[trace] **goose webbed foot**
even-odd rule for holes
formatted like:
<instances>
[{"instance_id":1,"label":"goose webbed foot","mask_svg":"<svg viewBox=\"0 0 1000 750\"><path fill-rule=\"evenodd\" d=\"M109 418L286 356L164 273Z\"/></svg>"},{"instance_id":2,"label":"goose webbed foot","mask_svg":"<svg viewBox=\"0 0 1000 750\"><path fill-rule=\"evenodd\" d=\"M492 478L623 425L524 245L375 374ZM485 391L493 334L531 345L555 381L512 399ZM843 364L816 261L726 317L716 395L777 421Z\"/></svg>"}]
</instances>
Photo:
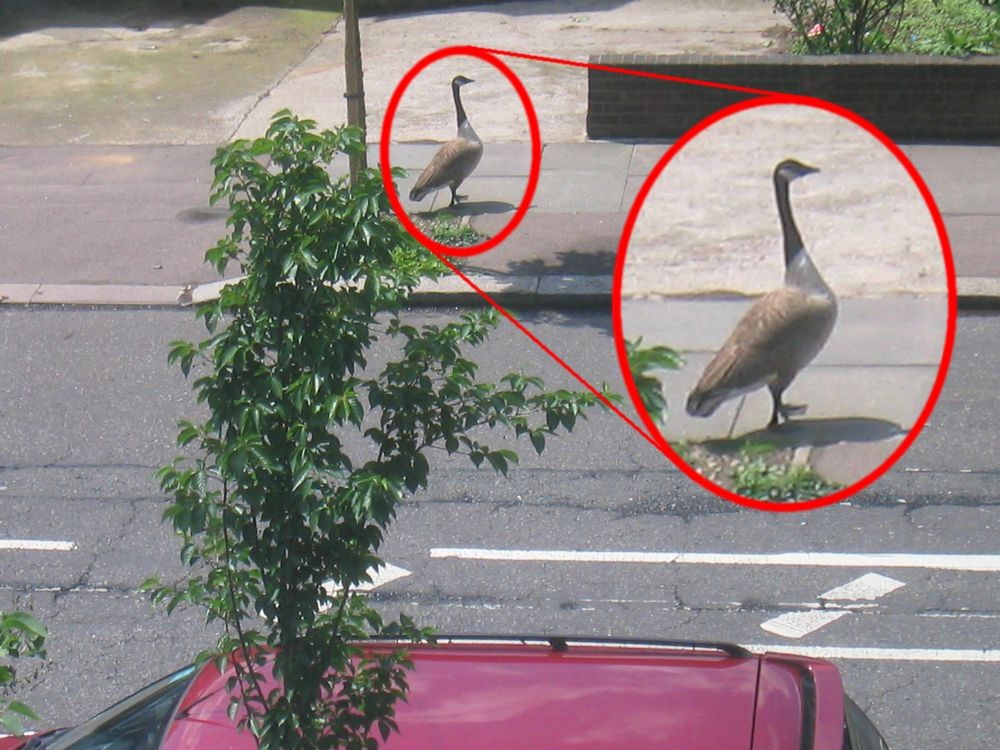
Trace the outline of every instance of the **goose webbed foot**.
<instances>
[{"instance_id":1,"label":"goose webbed foot","mask_svg":"<svg viewBox=\"0 0 1000 750\"><path fill-rule=\"evenodd\" d=\"M800 416L806 413L808 408L807 405L799 405L783 404L780 411L782 417L786 422L792 416Z\"/></svg>"}]
</instances>

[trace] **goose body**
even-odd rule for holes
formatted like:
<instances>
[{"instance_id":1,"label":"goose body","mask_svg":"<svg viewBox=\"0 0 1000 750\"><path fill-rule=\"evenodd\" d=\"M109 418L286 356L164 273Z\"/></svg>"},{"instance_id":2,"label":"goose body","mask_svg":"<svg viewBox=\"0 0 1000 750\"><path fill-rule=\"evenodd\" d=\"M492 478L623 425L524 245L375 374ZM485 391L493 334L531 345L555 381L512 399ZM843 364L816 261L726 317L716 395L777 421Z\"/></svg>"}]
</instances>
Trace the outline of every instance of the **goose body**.
<instances>
[{"instance_id":1,"label":"goose body","mask_svg":"<svg viewBox=\"0 0 1000 750\"><path fill-rule=\"evenodd\" d=\"M782 395L801 369L808 365L826 343L836 321L837 305L835 295L822 278L805 249L792 215L789 199L789 182L818 170L793 160L784 160L775 167L773 178L784 241L785 273L784 285L760 298L743 317L705 370L688 399L686 409L691 416L709 417L723 402L767 385L772 396L773 408L769 428L778 425L779 418L787 420L789 415L804 412L806 408L782 404Z\"/></svg>"},{"instance_id":2,"label":"goose body","mask_svg":"<svg viewBox=\"0 0 1000 750\"><path fill-rule=\"evenodd\" d=\"M454 206L459 200L457 190L460 185L472 172L478 164L483 154L483 144L469 122L461 101L460 88L473 81L463 76L456 76L452 82L452 87L457 119L457 136L441 147L421 174L409 194L411 200L419 201L428 195L447 186L451 191L451 201L449 206Z\"/></svg>"}]
</instances>

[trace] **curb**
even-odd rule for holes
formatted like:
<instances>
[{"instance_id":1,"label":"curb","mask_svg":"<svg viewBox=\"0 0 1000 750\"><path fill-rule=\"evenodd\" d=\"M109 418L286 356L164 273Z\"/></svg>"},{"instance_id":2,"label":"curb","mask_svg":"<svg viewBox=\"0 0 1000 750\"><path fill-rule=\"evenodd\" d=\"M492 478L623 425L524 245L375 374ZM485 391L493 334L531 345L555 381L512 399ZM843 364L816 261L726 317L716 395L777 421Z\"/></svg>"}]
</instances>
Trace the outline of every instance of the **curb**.
<instances>
[{"instance_id":1,"label":"curb","mask_svg":"<svg viewBox=\"0 0 1000 750\"><path fill-rule=\"evenodd\" d=\"M0 284L0 305L35 306L39 305L137 307L182 307L201 304L217 299L223 287L238 280L230 279L197 285L44 284ZM505 306L559 309L581 309L610 308L613 276L564 275L512 276L469 273L467 277L480 290L498 303ZM418 307L479 306L485 304L482 296L458 276L451 276L421 284L410 297L410 305ZM971 277L957 279L959 310L1000 311L1000 279Z\"/></svg>"}]
</instances>

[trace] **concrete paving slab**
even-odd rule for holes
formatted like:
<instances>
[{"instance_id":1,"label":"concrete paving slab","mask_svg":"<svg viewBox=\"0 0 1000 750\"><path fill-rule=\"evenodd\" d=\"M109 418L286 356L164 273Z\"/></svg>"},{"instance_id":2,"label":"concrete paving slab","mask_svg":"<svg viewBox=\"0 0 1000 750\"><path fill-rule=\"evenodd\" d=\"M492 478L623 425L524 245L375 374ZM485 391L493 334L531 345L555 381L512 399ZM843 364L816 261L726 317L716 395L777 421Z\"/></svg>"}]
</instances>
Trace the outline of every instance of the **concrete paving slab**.
<instances>
[{"instance_id":1,"label":"concrete paving slab","mask_svg":"<svg viewBox=\"0 0 1000 750\"><path fill-rule=\"evenodd\" d=\"M573 273L581 275L610 275L613 271L617 243L624 217L618 213L567 214L551 213L534 213L529 211L507 241L490 251L468 259L469 265L502 273L517 274ZM482 214L471 217L471 227L492 237L500 232L511 219L511 214ZM547 248L544 254L539 253L538 248Z\"/></svg>"},{"instance_id":2,"label":"concrete paving slab","mask_svg":"<svg viewBox=\"0 0 1000 750\"><path fill-rule=\"evenodd\" d=\"M634 145L627 143L605 142L596 141L587 143L548 143L544 151L542 165L547 170L578 170L584 160L588 169L592 169L615 173L627 171L631 162Z\"/></svg>"},{"instance_id":3,"label":"concrete paving slab","mask_svg":"<svg viewBox=\"0 0 1000 750\"><path fill-rule=\"evenodd\" d=\"M837 325L826 345L810 367L828 365L925 365L937 367L941 356L947 319L947 300L943 298L901 297L884 299L851 298L840 301ZM662 344L681 351L714 354L721 346L739 320L753 304L752 299L716 299L665 298L658 300L624 300L622 308L622 324L624 335L629 339L643 338L646 344Z\"/></svg>"},{"instance_id":4,"label":"concrete paving slab","mask_svg":"<svg viewBox=\"0 0 1000 750\"><path fill-rule=\"evenodd\" d=\"M28 146L0 148L0 185L67 185L196 183L203 185L206 196L213 177L213 169L210 162L218 148L214 145L178 146L54 146Z\"/></svg>"},{"instance_id":5,"label":"concrete paving slab","mask_svg":"<svg viewBox=\"0 0 1000 750\"><path fill-rule=\"evenodd\" d=\"M647 176L671 146L672 142L663 143L643 143L635 145L628 172L629 176Z\"/></svg>"},{"instance_id":6,"label":"concrete paving slab","mask_svg":"<svg viewBox=\"0 0 1000 750\"><path fill-rule=\"evenodd\" d=\"M1000 148L986 145L921 145L903 146L904 150L923 177L943 213L978 214L989 214L1000 217L1000 192L989 187L1000 174Z\"/></svg>"},{"instance_id":7,"label":"concrete paving slab","mask_svg":"<svg viewBox=\"0 0 1000 750\"><path fill-rule=\"evenodd\" d=\"M62 185L20 186L0 185L0 209L4 214L4 222L14 225L24 222L33 226L54 222L70 222L84 220L94 222L122 222L170 220L185 216L194 221L201 214L187 213L196 210L203 211L206 220L218 212L210 207L207 186L195 183L169 183L161 185L152 184L134 185L86 185L74 186Z\"/></svg>"},{"instance_id":8,"label":"concrete paving slab","mask_svg":"<svg viewBox=\"0 0 1000 750\"><path fill-rule=\"evenodd\" d=\"M542 171L533 205L539 211L565 213L604 213L620 211L625 187L625 171L611 173L588 169L567 169L561 170Z\"/></svg>"},{"instance_id":9,"label":"concrete paving slab","mask_svg":"<svg viewBox=\"0 0 1000 750\"><path fill-rule=\"evenodd\" d=\"M1000 277L1000 211L996 214L968 215L947 215L943 216L954 258L956 275L962 277ZM996 191L1000 189L999 185L989 189Z\"/></svg>"},{"instance_id":10,"label":"concrete paving slab","mask_svg":"<svg viewBox=\"0 0 1000 750\"><path fill-rule=\"evenodd\" d=\"M190 223L174 220L126 221L89 221L61 222L41 220L35 223L7 225L4 231L5 250L0 256L0 279L7 283L88 284L180 284L216 280L217 273L203 261L205 252L223 236L225 228L216 222Z\"/></svg>"},{"instance_id":11,"label":"concrete paving slab","mask_svg":"<svg viewBox=\"0 0 1000 750\"><path fill-rule=\"evenodd\" d=\"M625 188L622 199L622 210L626 215L631 211L641 189L649 175L629 175L626 180Z\"/></svg>"},{"instance_id":12,"label":"concrete paving slab","mask_svg":"<svg viewBox=\"0 0 1000 750\"><path fill-rule=\"evenodd\" d=\"M829 481L843 485L849 485L867 476L880 467L900 445L905 436L898 436L893 438L872 442L859 443L845 442L812 448L809 453L808 463L816 472Z\"/></svg>"}]
</instances>

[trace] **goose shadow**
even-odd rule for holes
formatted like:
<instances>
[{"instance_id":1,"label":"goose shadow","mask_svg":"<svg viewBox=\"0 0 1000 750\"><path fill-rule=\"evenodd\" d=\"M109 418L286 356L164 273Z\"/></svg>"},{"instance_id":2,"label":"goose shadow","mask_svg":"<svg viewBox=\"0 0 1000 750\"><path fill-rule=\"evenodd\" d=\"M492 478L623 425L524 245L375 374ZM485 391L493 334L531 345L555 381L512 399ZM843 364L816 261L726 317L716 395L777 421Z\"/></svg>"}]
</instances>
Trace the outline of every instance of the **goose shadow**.
<instances>
[{"instance_id":1,"label":"goose shadow","mask_svg":"<svg viewBox=\"0 0 1000 750\"><path fill-rule=\"evenodd\" d=\"M456 206L444 208L433 213L440 214L458 216L470 216L490 214L500 214L516 211L516 206L504 201L479 201L465 202L463 201Z\"/></svg>"},{"instance_id":2,"label":"goose shadow","mask_svg":"<svg viewBox=\"0 0 1000 750\"><path fill-rule=\"evenodd\" d=\"M769 444L779 448L820 447L844 443L874 443L906 435L911 430L889 420L863 417L843 417L839 418L795 419L784 423L772 429L762 428L732 438L703 441L703 445L723 450L747 443Z\"/></svg>"}]
</instances>

